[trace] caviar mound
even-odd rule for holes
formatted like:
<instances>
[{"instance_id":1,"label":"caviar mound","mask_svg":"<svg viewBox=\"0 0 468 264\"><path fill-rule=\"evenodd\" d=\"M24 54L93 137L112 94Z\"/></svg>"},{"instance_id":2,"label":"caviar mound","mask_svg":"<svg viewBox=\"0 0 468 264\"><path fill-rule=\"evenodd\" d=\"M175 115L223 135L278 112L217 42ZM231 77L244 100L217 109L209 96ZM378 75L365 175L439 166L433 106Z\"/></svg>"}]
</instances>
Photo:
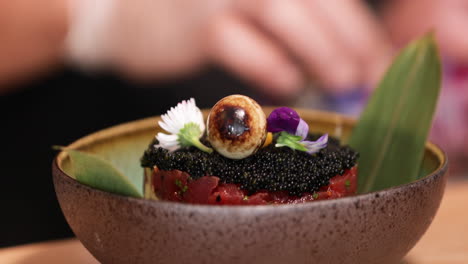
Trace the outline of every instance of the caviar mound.
<instances>
[{"instance_id":1,"label":"caviar mound","mask_svg":"<svg viewBox=\"0 0 468 264\"><path fill-rule=\"evenodd\" d=\"M235 184L249 196L262 191L271 192L286 192L290 196L300 197L305 194L318 192L324 186L329 185L332 178L339 175L343 175L357 164L358 153L346 146L341 146L338 140L330 138L327 147L312 155L301 151L296 151L286 147L277 148L272 144L261 149L253 155L241 160L234 160L226 158L217 153L206 153L194 148L185 148L172 152L156 147L157 142L152 142L142 157L141 162L143 167L152 168L156 167L162 171L171 171L176 170L186 173L192 182L205 176L216 176L222 184ZM316 139L319 135L308 135L310 140Z\"/></svg>"},{"instance_id":2,"label":"caviar mound","mask_svg":"<svg viewBox=\"0 0 468 264\"><path fill-rule=\"evenodd\" d=\"M151 176L154 189L160 199L170 201L175 201L196 204L223 205L255 205L278 204L291 204L338 198L355 194L357 187L357 167L346 170L344 174L333 177L328 185L321 187L319 191L311 193L305 193L300 196L294 196L290 195L285 191L270 192L265 190L259 191L250 195L237 184L221 183L219 178L215 176L204 176L195 180L186 173L178 170L164 171L155 167Z\"/></svg>"}]
</instances>

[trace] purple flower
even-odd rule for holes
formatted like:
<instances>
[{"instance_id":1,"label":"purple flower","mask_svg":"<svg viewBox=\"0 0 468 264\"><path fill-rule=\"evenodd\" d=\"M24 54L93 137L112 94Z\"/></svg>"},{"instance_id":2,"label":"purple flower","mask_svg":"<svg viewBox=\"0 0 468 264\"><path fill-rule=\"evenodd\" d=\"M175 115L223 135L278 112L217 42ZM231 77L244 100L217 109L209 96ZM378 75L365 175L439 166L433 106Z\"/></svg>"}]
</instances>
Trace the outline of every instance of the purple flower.
<instances>
[{"instance_id":1,"label":"purple flower","mask_svg":"<svg viewBox=\"0 0 468 264\"><path fill-rule=\"evenodd\" d=\"M267 128L268 132L274 133L284 131L291 134L301 136L302 140L306 138L309 130L308 124L303 120L301 119L296 111L290 108L286 107L281 107L275 109L269 116L267 119Z\"/></svg>"},{"instance_id":2,"label":"purple flower","mask_svg":"<svg viewBox=\"0 0 468 264\"><path fill-rule=\"evenodd\" d=\"M325 148L327 146L328 140L328 134L323 134L318 140L314 141L306 141L304 140L300 142L305 146L306 150L307 148L307 153L312 154L317 152L321 149Z\"/></svg>"},{"instance_id":3,"label":"purple flower","mask_svg":"<svg viewBox=\"0 0 468 264\"><path fill-rule=\"evenodd\" d=\"M298 125L296 130L295 135L300 136L303 140L306 139L307 136L309 132L309 127L307 123L302 119L300 119L300 121Z\"/></svg>"},{"instance_id":4,"label":"purple flower","mask_svg":"<svg viewBox=\"0 0 468 264\"><path fill-rule=\"evenodd\" d=\"M327 146L328 138L328 133L322 136L316 141L311 141L301 140L300 136L296 136L288 133L284 131L280 132L277 140L276 147L288 147L292 149L306 152L310 154L316 153Z\"/></svg>"}]
</instances>

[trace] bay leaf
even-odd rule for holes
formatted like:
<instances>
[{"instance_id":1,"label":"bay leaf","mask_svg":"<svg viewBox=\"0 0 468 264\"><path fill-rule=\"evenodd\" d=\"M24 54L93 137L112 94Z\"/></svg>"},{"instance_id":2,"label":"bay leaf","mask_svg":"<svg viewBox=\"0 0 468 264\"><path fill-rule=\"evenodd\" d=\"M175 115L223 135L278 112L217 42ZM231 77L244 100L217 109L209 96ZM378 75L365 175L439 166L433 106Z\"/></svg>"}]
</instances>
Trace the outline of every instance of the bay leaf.
<instances>
[{"instance_id":1,"label":"bay leaf","mask_svg":"<svg viewBox=\"0 0 468 264\"><path fill-rule=\"evenodd\" d=\"M428 34L411 43L400 52L371 97L351 135L349 144L360 153L359 168L359 192L363 193L382 189L410 182L418 178L425 146L435 110L441 84L441 65L436 44L432 33Z\"/></svg>"}]
</instances>

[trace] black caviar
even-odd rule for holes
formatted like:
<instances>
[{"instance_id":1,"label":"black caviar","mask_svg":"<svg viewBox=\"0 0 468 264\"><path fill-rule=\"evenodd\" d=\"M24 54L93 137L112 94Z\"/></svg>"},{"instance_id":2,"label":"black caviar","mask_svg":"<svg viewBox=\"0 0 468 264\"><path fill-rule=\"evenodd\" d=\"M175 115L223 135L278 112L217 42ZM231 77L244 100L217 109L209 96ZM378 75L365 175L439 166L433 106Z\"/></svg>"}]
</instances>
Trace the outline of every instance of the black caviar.
<instances>
[{"instance_id":1,"label":"black caviar","mask_svg":"<svg viewBox=\"0 0 468 264\"><path fill-rule=\"evenodd\" d=\"M193 147L181 149L172 153L164 149L155 147L156 141L153 141L145 152L141 160L141 166L151 168L155 166L162 170L178 170L186 172L194 179L207 175L220 177L221 182L239 184L242 189L252 193L262 190L275 191L288 191L290 195L295 195L299 196L306 192L310 193L318 190L322 186L328 185L332 177L343 174L346 170L355 167L359 154L348 146L341 146L337 139L329 138L328 146L317 153L311 155L305 152L293 150L287 147L276 148L273 143L266 147L261 149L253 155L241 160L228 159L215 152L208 154ZM309 135L312 140L317 139L319 135ZM208 145L208 142L203 142Z\"/></svg>"}]
</instances>

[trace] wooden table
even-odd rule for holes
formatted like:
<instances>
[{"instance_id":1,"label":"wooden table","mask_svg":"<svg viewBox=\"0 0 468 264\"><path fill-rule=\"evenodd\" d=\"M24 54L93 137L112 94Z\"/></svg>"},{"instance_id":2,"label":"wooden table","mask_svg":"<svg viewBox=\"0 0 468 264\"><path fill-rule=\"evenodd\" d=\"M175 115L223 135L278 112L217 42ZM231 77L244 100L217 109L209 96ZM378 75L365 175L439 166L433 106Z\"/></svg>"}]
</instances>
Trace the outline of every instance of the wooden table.
<instances>
[{"instance_id":1,"label":"wooden table","mask_svg":"<svg viewBox=\"0 0 468 264\"><path fill-rule=\"evenodd\" d=\"M416 246L410 252L405 259L403 263L412 264L468 264L468 181L463 182L452 182L448 184L446 192L440 208L432 224L427 232ZM71 264L96 264L98 263L76 239L69 239L8 248L0 249L0 263L5 264L60 264L64 263Z\"/></svg>"}]
</instances>

